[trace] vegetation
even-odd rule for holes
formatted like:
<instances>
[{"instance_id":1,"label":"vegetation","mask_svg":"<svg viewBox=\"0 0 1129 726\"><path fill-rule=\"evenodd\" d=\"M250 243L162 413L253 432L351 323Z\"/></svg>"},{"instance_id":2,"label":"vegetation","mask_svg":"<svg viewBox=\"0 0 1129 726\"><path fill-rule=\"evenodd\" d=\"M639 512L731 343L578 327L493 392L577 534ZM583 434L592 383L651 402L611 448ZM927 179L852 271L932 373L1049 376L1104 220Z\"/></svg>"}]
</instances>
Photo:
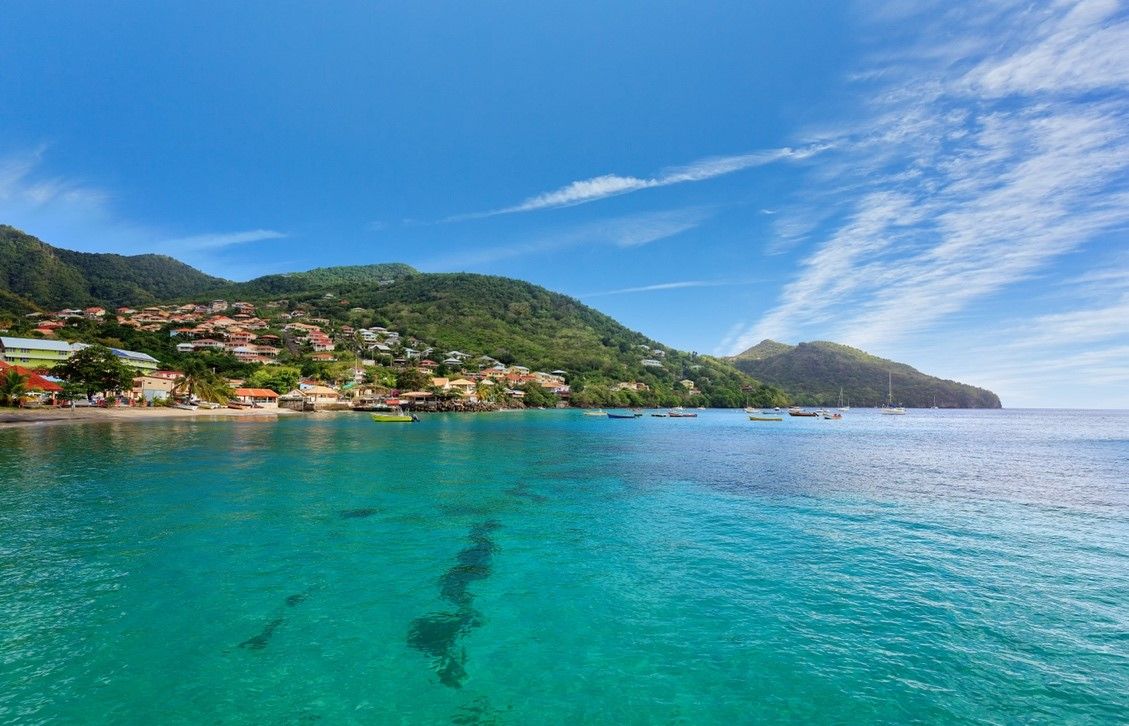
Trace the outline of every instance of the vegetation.
<instances>
[{"instance_id":1,"label":"vegetation","mask_svg":"<svg viewBox=\"0 0 1129 726\"><path fill-rule=\"evenodd\" d=\"M174 388L174 394L192 399L224 404L228 402L232 396L232 391L223 378L212 371L200 360L189 360L184 364L181 377L177 379Z\"/></svg>"},{"instance_id":2,"label":"vegetation","mask_svg":"<svg viewBox=\"0 0 1129 726\"><path fill-rule=\"evenodd\" d=\"M273 365L261 367L246 378L245 383L248 387L269 389L281 394L286 394L298 387L301 374L301 370L297 367Z\"/></svg>"},{"instance_id":3,"label":"vegetation","mask_svg":"<svg viewBox=\"0 0 1129 726\"><path fill-rule=\"evenodd\" d=\"M7 406L14 406L19 405L21 398L28 390L27 384L28 380L27 376L19 374L16 370L10 369L0 374L0 405Z\"/></svg>"},{"instance_id":4,"label":"vegetation","mask_svg":"<svg viewBox=\"0 0 1129 726\"><path fill-rule=\"evenodd\" d=\"M564 370L574 392L588 391L573 400L586 405L778 405L788 402L783 392L757 383L723 360L668 348L571 298L528 283L501 277L470 274L407 274L387 284L372 284L371 277L362 282L346 268L326 268L316 277L317 285L303 292L289 291L288 305L308 311L310 315L358 327L383 326L404 333L438 349L436 356L455 349L542 371ZM255 295L260 281L252 281L228 290L232 298L265 301ZM612 392L616 382L641 382L647 390L638 392ZM409 377L396 385L403 390L423 387L403 383L420 383ZM692 390L678 383L684 379L695 383ZM644 359L658 360L658 365L643 365ZM457 375L457 371L437 371Z\"/></svg>"},{"instance_id":5,"label":"vegetation","mask_svg":"<svg viewBox=\"0 0 1129 726\"><path fill-rule=\"evenodd\" d=\"M10 226L0 224L0 308L18 313L95 305L110 306L149 304L180 297L222 285L225 281L205 274L170 257L152 254L132 256L84 253L55 248Z\"/></svg>"},{"instance_id":6,"label":"vegetation","mask_svg":"<svg viewBox=\"0 0 1129 726\"><path fill-rule=\"evenodd\" d=\"M894 402L913 407L930 407L935 402L940 408L999 408L1001 404L997 395L985 389L926 375L907 365L877 357L852 347L821 341L789 346L769 339L730 359L733 364L750 375L783 389L799 404L828 406L837 404L840 389L853 406L875 406L886 402L888 377L892 375Z\"/></svg>"},{"instance_id":7,"label":"vegetation","mask_svg":"<svg viewBox=\"0 0 1129 726\"><path fill-rule=\"evenodd\" d=\"M89 400L99 392L117 392L131 387L136 371L124 365L106 346L96 345L75 352L70 358L54 367L50 373L80 388Z\"/></svg>"},{"instance_id":8,"label":"vegetation","mask_svg":"<svg viewBox=\"0 0 1129 726\"><path fill-rule=\"evenodd\" d=\"M246 297L275 296L319 290L333 290L340 287L377 286L419 273L411 266L401 263L378 264L317 268L307 271L264 276L245 283L233 284L214 290L216 296L228 295Z\"/></svg>"}]
</instances>

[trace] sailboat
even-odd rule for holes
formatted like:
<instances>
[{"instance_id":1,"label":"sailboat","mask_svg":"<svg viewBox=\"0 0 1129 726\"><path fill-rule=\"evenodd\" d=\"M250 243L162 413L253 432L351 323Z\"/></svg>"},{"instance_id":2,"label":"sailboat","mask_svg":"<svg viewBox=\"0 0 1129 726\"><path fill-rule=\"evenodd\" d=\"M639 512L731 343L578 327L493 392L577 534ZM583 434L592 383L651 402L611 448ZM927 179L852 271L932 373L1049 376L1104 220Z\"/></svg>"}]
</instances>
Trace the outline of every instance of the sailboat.
<instances>
[{"instance_id":1,"label":"sailboat","mask_svg":"<svg viewBox=\"0 0 1129 726\"><path fill-rule=\"evenodd\" d=\"M841 386L839 395L838 410L841 411L850 411L849 399L847 405L844 405L843 400L843 389Z\"/></svg>"},{"instance_id":2,"label":"sailboat","mask_svg":"<svg viewBox=\"0 0 1129 726\"><path fill-rule=\"evenodd\" d=\"M879 409L881 414L890 415L904 415L906 412L905 408L901 406L893 407L892 396L892 371L888 373L888 398L886 406Z\"/></svg>"},{"instance_id":3,"label":"sailboat","mask_svg":"<svg viewBox=\"0 0 1129 726\"><path fill-rule=\"evenodd\" d=\"M931 408L935 409L939 409L938 408L936 401L936 395L934 395L933 398L933 404Z\"/></svg>"}]
</instances>

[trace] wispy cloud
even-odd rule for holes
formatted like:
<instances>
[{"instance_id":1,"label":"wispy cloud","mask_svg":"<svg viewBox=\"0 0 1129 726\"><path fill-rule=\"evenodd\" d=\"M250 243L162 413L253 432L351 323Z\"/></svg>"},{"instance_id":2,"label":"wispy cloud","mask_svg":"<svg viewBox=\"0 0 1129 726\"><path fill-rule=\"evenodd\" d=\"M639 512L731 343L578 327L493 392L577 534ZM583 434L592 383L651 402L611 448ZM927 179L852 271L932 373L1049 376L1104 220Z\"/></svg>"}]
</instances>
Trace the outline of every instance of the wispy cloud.
<instances>
[{"instance_id":1,"label":"wispy cloud","mask_svg":"<svg viewBox=\"0 0 1129 726\"><path fill-rule=\"evenodd\" d=\"M236 245L287 237L285 233L272 230L258 229L238 232L203 234L162 241L156 245L158 249L172 253L219 249Z\"/></svg>"},{"instance_id":2,"label":"wispy cloud","mask_svg":"<svg viewBox=\"0 0 1129 726\"><path fill-rule=\"evenodd\" d=\"M483 265L507 259L536 254L542 254L585 245L600 245L627 248L638 247L681 234L698 226L713 215L714 209L703 207L681 209L626 215L584 224L561 231L555 231L523 240L517 243L476 249L424 263L426 267L434 269L449 269L458 267Z\"/></svg>"},{"instance_id":3,"label":"wispy cloud","mask_svg":"<svg viewBox=\"0 0 1129 726\"><path fill-rule=\"evenodd\" d=\"M815 144L800 149L786 148L761 151L745 154L704 158L686 165L664 169L655 176L642 178L615 174L607 174L571 182L557 189L532 196L515 205L488 211L453 216L447 221L453 221L579 205L610 197L643 190L706 180L779 161L806 159L829 148L829 144Z\"/></svg>"},{"instance_id":4,"label":"wispy cloud","mask_svg":"<svg viewBox=\"0 0 1129 726\"><path fill-rule=\"evenodd\" d=\"M0 158L0 221L16 226L53 244L75 250L129 254L159 252L180 257L185 261L224 275L223 265L213 254L232 246L285 237L285 233L269 229L260 229L187 235L180 235L161 226L130 220L115 210L115 196L104 188L85 180L44 172L47 146L38 148Z\"/></svg>"},{"instance_id":5,"label":"wispy cloud","mask_svg":"<svg viewBox=\"0 0 1129 726\"><path fill-rule=\"evenodd\" d=\"M773 308L727 345L733 352L766 337L801 338L808 332L865 346L885 344L930 327L1001 290L1038 273L1060 257L1129 222L1129 100L1123 92L1129 79L1129 21L1118 15L1116 2L1095 1L1052 4L1035 10L1017 3L997 3L986 9L991 23L962 7L960 15L947 15L949 47L919 48L915 57L886 59L893 70L863 75L880 83L867 91L876 100L866 121L841 130L835 151L812 177L803 195L832 201L827 228ZM1041 323L1069 325L1082 319L1066 313Z\"/></svg>"},{"instance_id":6,"label":"wispy cloud","mask_svg":"<svg viewBox=\"0 0 1129 726\"><path fill-rule=\"evenodd\" d=\"M662 291L691 288L719 287L750 284L764 280L687 280L646 285L642 286L622 288L579 295L580 298L587 298L658 291Z\"/></svg>"}]
</instances>

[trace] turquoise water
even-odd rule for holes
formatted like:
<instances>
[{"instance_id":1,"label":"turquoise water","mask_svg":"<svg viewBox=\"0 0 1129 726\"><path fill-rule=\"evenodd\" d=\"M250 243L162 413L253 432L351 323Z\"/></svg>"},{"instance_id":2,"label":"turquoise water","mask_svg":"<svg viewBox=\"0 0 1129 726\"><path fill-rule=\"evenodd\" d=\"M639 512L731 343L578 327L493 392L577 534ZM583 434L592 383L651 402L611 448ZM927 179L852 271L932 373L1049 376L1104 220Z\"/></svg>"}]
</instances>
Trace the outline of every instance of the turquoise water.
<instances>
[{"instance_id":1,"label":"turquoise water","mask_svg":"<svg viewBox=\"0 0 1129 726\"><path fill-rule=\"evenodd\" d=\"M375 425L359 414L280 420L97 424L0 431L0 721L26 723L732 723L751 722L890 723L1118 723L1129 718L1129 412L913 411L901 418L854 410L839 422L805 419L755 424L738 412L705 411L698 419L607 420L549 411L484 415L432 415L417 425Z\"/></svg>"}]
</instances>

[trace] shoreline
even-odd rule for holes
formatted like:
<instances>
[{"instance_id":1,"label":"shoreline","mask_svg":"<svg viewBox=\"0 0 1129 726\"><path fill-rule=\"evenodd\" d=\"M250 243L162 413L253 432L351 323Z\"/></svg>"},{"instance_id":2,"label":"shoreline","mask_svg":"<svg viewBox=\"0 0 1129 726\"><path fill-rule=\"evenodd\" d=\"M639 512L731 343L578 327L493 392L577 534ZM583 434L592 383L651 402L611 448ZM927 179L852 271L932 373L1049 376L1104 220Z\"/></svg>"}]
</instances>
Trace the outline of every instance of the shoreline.
<instances>
[{"instance_id":1,"label":"shoreline","mask_svg":"<svg viewBox=\"0 0 1129 726\"><path fill-rule=\"evenodd\" d=\"M287 409L209 409L187 410L172 408L92 408L74 408L8 409L0 410L0 430L53 425L107 422L140 422L158 420L173 420L196 419L206 420L237 419L262 420L294 415L298 413Z\"/></svg>"}]
</instances>

